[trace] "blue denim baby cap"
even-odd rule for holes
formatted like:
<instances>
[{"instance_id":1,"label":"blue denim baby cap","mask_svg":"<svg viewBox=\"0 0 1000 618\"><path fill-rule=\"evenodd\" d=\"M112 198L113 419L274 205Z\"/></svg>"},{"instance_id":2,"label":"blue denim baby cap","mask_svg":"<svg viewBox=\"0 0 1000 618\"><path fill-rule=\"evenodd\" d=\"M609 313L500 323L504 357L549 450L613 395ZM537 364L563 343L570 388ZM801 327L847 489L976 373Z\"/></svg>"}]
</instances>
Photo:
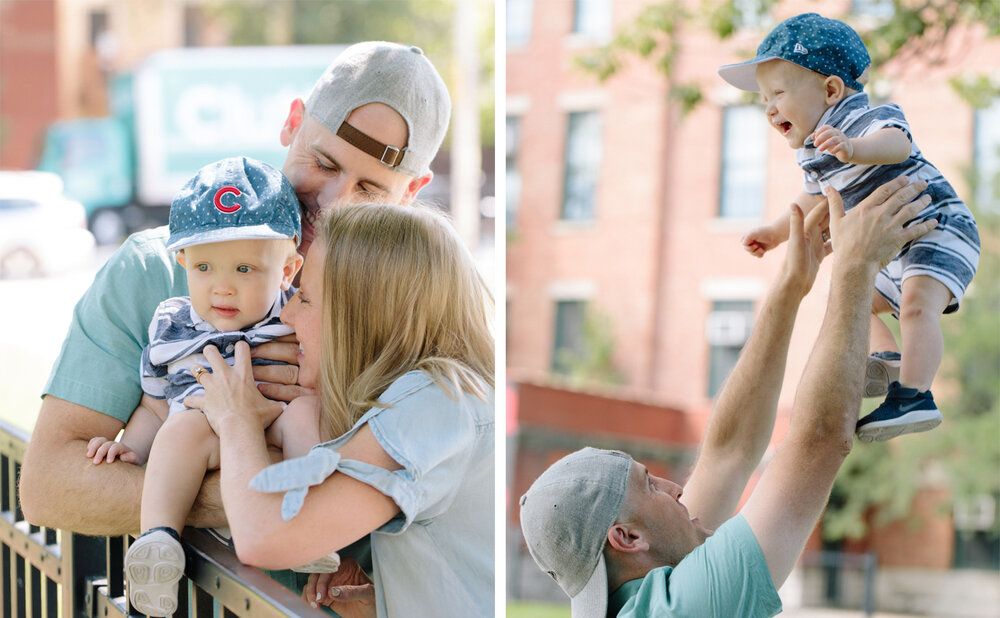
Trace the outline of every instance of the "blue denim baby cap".
<instances>
[{"instance_id":1,"label":"blue denim baby cap","mask_svg":"<svg viewBox=\"0 0 1000 618\"><path fill-rule=\"evenodd\" d=\"M758 47L756 57L748 61L719 67L718 74L729 83L743 90L757 92L756 66L772 59L783 59L823 75L840 77L846 86L858 91L863 91L863 85L857 81L870 64L870 57L861 38L850 26L838 20L823 17L815 13L806 13L788 19L776 26Z\"/></svg>"},{"instance_id":2,"label":"blue denim baby cap","mask_svg":"<svg viewBox=\"0 0 1000 618\"><path fill-rule=\"evenodd\" d=\"M167 250L179 250L193 245L247 239L271 239L292 238L298 243L301 238L301 213L299 201L290 182L281 171L263 162L245 157L235 157L221 160L201 168L176 195L172 203L169 218L169 238L166 246Z\"/></svg>"}]
</instances>

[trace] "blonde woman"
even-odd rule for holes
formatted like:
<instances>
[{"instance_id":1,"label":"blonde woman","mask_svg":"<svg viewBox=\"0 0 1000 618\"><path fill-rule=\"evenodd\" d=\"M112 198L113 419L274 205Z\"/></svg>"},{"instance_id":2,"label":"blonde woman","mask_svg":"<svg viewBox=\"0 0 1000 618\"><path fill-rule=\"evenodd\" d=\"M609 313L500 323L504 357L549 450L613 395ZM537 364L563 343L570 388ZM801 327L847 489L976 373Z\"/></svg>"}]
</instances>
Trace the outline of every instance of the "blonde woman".
<instances>
[{"instance_id":1,"label":"blonde woman","mask_svg":"<svg viewBox=\"0 0 1000 618\"><path fill-rule=\"evenodd\" d=\"M204 412L221 440L222 495L238 556L246 564L278 570L318 559L371 533L375 606L378 616L476 616L493 614L494 424L494 344L488 323L493 301L469 254L447 221L427 208L363 205L335 209L321 226L321 237L308 251L298 292L282 312L282 320L295 328L299 343L299 383L319 393L294 400L289 406L316 406L321 412L321 434L326 440L306 456L270 466L264 431L281 406L264 398L253 384L248 347L237 346L235 366L229 367L214 350L206 350L213 372L202 377L206 395L186 401ZM340 612L356 609L339 604L315 575L306 592Z\"/></svg>"}]
</instances>

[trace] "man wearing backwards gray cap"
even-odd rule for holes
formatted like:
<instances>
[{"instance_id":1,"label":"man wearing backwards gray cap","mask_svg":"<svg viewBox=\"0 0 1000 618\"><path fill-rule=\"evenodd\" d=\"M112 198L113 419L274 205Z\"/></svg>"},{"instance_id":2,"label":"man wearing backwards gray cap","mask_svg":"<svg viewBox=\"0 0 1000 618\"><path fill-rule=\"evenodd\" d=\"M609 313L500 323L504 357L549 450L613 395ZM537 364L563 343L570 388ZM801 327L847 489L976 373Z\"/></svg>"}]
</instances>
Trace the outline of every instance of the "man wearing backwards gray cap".
<instances>
[{"instance_id":1,"label":"man wearing backwards gray cap","mask_svg":"<svg viewBox=\"0 0 1000 618\"><path fill-rule=\"evenodd\" d=\"M543 473L521 499L521 525L532 557L571 597L573 618L669 616L773 616L782 610L776 590L791 571L828 498L837 471L850 449L861 398L873 278L902 245L933 228L934 220L904 227L921 206L912 201L927 183L900 177L882 186L845 216L839 193L829 192L830 208L815 208L806 218L795 204L790 209L790 240L785 264L761 311L760 318L718 400L697 461L685 487L654 475L624 453L587 448L566 456ZM800 301L811 287L821 260L831 251L830 242L824 242L827 223L837 247L827 310L818 338L797 390L789 431L743 509L732 515L746 484L769 442L793 324Z\"/></svg>"},{"instance_id":2,"label":"man wearing backwards gray cap","mask_svg":"<svg viewBox=\"0 0 1000 618\"><path fill-rule=\"evenodd\" d=\"M20 492L24 513L31 523L96 535L118 535L138 530L143 469L134 465L84 466L79 463L90 436L117 434L139 404L142 395L137 372L143 347L148 343L147 327L157 305L166 298L188 294L184 270L165 246L168 233L166 226L133 235L109 260L75 308L71 328L51 374L21 472ZM304 255L312 241L318 214L341 201L376 201L407 205L432 178L429 166L444 137L450 114L450 101L444 82L419 48L372 41L351 46L336 58L306 98L293 100L283 127L275 127L282 144L289 148L282 170L291 182L302 208L302 236L299 252ZM292 364L254 367L255 379L272 383L260 386L263 394L287 402L304 391L296 385L298 344L288 340L264 344L255 349L255 356ZM209 474L186 523L199 527L223 526L226 522L219 494L217 473Z\"/></svg>"}]
</instances>

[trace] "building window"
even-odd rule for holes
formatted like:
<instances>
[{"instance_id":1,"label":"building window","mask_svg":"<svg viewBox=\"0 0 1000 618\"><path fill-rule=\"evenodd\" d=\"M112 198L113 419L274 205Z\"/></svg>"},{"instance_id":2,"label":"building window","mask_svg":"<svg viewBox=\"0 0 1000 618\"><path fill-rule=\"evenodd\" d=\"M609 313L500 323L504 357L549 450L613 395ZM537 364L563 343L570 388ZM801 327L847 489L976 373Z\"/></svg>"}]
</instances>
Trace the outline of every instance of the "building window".
<instances>
[{"instance_id":1,"label":"building window","mask_svg":"<svg viewBox=\"0 0 1000 618\"><path fill-rule=\"evenodd\" d=\"M612 6L611 0L575 0L574 10L573 33L594 38L605 38L611 36Z\"/></svg>"},{"instance_id":2,"label":"building window","mask_svg":"<svg viewBox=\"0 0 1000 618\"><path fill-rule=\"evenodd\" d=\"M566 145L564 193L561 215L562 220L587 221L594 219L596 190L601 166L602 152L602 131L603 123L599 111L569 113Z\"/></svg>"},{"instance_id":3,"label":"building window","mask_svg":"<svg viewBox=\"0 0 1000 618\"><path fill-rule=\"evenodd\" d=\"M891 18L895 13L895 9L893 0L852 0L852 11L854 14L886 19Z\"/></svg>"},{"instance_id":4,"label":"building window","mask_svg":"<svg viewBox=\"0 0 1000 618\"><path fill-rule=\"evenodd\" d=\"M709 364L708 397L715 397L737 361L750 332L753 321L753 301L713 301L712 311L709 315L706 324L706 337L709 347Z\"/></svg>"},{"instance_id":5,"label":"building window","mask_svg":"<svg viewBox=\"0 0 1000 618\"><path fill-rule=\"evenodd\" d=\"M975 203L980 210L1000 213L1000 101L996 101L990 107L977 109L975 117L975 148L974 161L976 185L975 190Z\"/></svg>"},{"instance_id":6,"label":"building window","mask_svg":"<svg viewBox=\"0 0 1000 618\"><path fill-rule=\"evenodd\" d=\"M955 543L954 558L954 567L959 568L988 569L995 570L1000 569L1000 538L995 531L995 525L1000 495L982 494L971 499L967 499L956 502L954 509Z\"/></svg>"},{"instance_id":7,"label":"building window","mask_svg":"<svg viewBox=\"0 0 1000 618\"><path fill-rule=\"evenodd\" d=\"M767 124L763 119L760 107L752 105L728 106L724 111L721 184L719 218L759 218L763 211L766 174L767 142Z\"/></svg>"},{"instance_id":8,"label":"building window","mask_svg":"<svg viewBox=\"0 0 1000 618\"><path fill-rule=\"evenodd\" d=\"M506 116L506 169L505 173L506 197L506 223L508 231L515 229L518 207L520 203L522 180L518 167L518 156L520 149L521 127L521 118L517 116Z\"/></svg>"},{"instance_id":9,"label":"building window","mask_svg":"<svg viewBox=\"0 0 1000 618\"><path fill-rule=\"evenodd\" d=\"M586 302L581 300L561 300L556 302L556 309L552 363L553 372L563 374L568 373L571 359L585 354L584 324L586 309Z\"/></svg>"},{"instance_id":10,"label":"building window","mask_svg":"<svg viewBox=\"0 0 1000 618\"><path fill-rule=\"evenodd\" d=\"M735 15L735 25L739 27L745 28L761 26L768 15L768 8L764 6L762 0L734 0L732 5Z\"/></svg>"},{"instance_id":11,"label":"building window","mask_svg":"<svg viewBox=\"0 0 1000 618\"><path fill-rule=\"evenodd\" d=\"M509 47L526 45L530 39L533 2L532 0L506 0L506 42Z\"/></svg>"}]
</instances>

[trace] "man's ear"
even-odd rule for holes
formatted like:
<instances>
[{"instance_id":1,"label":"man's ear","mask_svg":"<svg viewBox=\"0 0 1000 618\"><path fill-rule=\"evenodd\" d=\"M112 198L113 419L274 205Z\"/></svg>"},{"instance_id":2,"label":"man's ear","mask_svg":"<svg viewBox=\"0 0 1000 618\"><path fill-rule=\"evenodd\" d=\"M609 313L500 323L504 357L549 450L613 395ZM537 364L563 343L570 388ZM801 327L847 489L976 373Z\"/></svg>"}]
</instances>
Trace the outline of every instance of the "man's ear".
<instances>
[{"instance_id":1,"label":"man's ear","mask_svg":"<svg viewBox=\"0 0 1000 618\"><path fill-rule=\"evenodd\" d=\"M845 97L847 88L842 79L838 76L828 76L824 82L824 86L827 106L837 103Z\"/></svg>"},{"instance_id":2,"label":"man's ear","mask_svg":"<svg viewBox=\"0 0 1000 618\"><path fill-rule=\"evenodd\" d=\"M186 262L185 253L183 249L177 251L176 258L179 264L184 268L186 268Z\"/></svg>"},{"instance_id":3,"label":"man's ear","mask_svg":"<svg viewBox=\"0 0 1000 618\"><path fill-rule=\"evenodd\" d=\"M625 523L616 523L608 530L607 541L610 546L616 550L623 553L637 553L649 550L649 544L643 537L640 531Z\"/></svg>"},{"instance_id":4,"label":"man's ear","mask_svg":"<svg viewBox=\"0 0 1000 618\"><path fill-rule=\"evenodd\" d=\"M300 127L303 121L305 113L304 103L301 98L297 98L292 101L289 112L281 131L280 136L280 141L283 146L290 146L297 131Z\"/></svg>"},{"instance_id":5,"label":"man's ear","mask_svg":"<svg viewBox=\"0 0 1000 618\"><path fill-rule=\"evenodd\" d=\"M429 171L427 175L417 178L412 179L408 185L403 197L403 204L410 204L415 199L419 191L431 181L433 177L433 173Z\"/></svg>"},{"instance_id":6,"label":"man's ear","mask_svg":"<svg viewBox=\"0 0 1000 618\"><path fill-rule=\"evenodd\" d=\"M283 268L283 275L281 285L281 290L288 290L304 262L304 258L296 252L293 257L289 258Z\"/></svg>"}]
</instances>

